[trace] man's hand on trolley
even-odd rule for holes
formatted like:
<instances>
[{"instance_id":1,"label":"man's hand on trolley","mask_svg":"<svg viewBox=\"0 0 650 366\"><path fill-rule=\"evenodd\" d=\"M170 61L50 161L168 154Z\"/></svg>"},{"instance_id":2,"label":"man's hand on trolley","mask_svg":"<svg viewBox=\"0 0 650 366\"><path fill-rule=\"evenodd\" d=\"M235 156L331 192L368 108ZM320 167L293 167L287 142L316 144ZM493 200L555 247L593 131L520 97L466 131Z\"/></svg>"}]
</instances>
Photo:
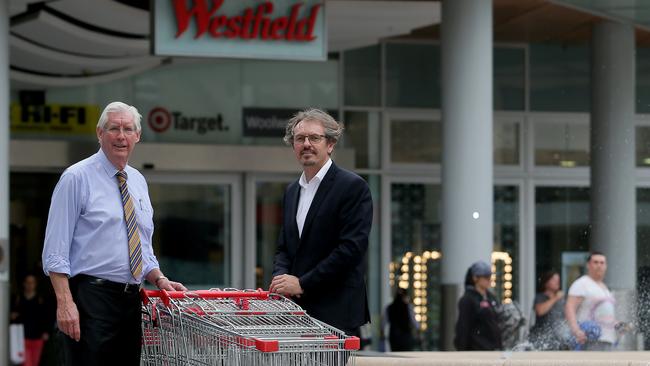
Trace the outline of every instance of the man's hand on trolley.
<instances>
[{"instance_id":1,"label":"man's hand on trolley","mask_svg":"<svg viewBox=\"0 0 650 366\"><path fill-rule=\"evenodd\" d=\"M283 274L274 277L271 282L269 291L275 293L285 296L292 296L299 297L304 292L300 285L299 280L296 276L291 275L287 274Z\"/></svg>"}]
</instances>

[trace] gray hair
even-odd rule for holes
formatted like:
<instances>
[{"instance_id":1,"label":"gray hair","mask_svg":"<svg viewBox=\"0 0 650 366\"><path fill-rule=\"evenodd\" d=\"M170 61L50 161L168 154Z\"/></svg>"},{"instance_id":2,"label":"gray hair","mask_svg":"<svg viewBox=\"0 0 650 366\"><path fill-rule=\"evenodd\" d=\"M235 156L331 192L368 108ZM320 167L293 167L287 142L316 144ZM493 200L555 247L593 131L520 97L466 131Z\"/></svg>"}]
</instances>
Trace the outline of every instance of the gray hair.
<instances>
[{"instance_id":1,"label":"gray hair","mask_svg":"<svg viewBox=\"0 0 650 366\"><path fill-rule=\"evenodd\" d=\"M309 108L295 114L288 122L285 131L285 135L283 140L287 145L292 146L294 137L294 129L297 124L303 121L316 121L321 123L324 128L326 139L330 142L337 143L344 129L343 124L337 121L327 113L319 109L313 108Z\"/></svg>"},{"instance_id":2,"label":"gray hair","mask_svg":"<svg viewBox=\"0 0 650 366\"><path fill-rule=\"evenodd\" d=\"M99 128L105 129L106 125L108 122L108 113L123 112L131 114L137 131L141 131L141 120L142 116L138 111L136 107L126 104L122 102L116 101L108 104L104 109L98 121L97 126Z\"/></svg>"}]
</instances>

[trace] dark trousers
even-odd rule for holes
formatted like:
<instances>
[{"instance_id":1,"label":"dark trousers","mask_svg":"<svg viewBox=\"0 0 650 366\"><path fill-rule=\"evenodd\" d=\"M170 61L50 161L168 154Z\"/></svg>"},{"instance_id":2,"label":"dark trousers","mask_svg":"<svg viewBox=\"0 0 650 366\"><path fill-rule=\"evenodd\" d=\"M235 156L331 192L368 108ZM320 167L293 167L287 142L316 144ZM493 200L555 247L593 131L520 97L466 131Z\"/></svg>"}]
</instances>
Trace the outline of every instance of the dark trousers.
<instances>
[{"instance_id":1,"label":"dark trousers","mask_svg":"<svg viewBox=\"0 0 650 366\"><path fill-rule=\"evenodd\" d=\"M141 302L139 293L135 285L126 291L124 287L112 282L102 281L89 276L79 275L70 279L70 287L73 299L79 312L80 320L80 341L78 342L69 337L64 335L64 353L67 366L109 365L114 366L136 366L140 364L141 341Z\"/></svg>"}]
</instances>

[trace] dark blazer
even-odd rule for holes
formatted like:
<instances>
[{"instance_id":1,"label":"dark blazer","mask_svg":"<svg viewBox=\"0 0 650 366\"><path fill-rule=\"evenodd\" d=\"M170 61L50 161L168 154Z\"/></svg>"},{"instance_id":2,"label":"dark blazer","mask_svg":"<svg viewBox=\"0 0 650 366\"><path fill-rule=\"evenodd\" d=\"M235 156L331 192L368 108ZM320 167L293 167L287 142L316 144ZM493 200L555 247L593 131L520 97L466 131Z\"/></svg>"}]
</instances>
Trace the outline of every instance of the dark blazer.
<instances>
[{"instance_id":1,"label":"dark blazer","mask_svg":"<svg viewBox=\"0 0 650 366\"><path fill-rule=\"evenodd\" d=\"M301 297L293 299L313 317L342 330L352 330L370 321L364 277L366 264L365 260L373 214L372 201L367 183L356 174L340 168L333 163L320 184L307 214L301 237L299 237L296 215L301 187L297 180L286 188L283 204L283 221L275 258L273 275L290 274L297 277L304 292Z\"/></svg>"}]
</instances>

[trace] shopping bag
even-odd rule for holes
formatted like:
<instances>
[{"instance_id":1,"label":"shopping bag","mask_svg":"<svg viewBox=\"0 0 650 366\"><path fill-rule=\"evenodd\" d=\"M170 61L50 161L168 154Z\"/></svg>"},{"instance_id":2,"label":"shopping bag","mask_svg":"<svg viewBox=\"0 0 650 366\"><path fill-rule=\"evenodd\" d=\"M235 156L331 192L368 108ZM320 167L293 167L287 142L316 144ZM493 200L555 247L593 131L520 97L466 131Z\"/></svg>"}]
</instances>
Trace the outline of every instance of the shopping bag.
<instances>
[{"instance_id":1,"label":"shopping bag","mask_svg":"<svg viewBox=\"0 0 650 366\"><path fill-rule=\"evenodd\" d=\"M25 349L24 346L24 328L23 324L10 324L10 359L13 364L23 364L24 362Z\"/></svg>"}]
</instances>

